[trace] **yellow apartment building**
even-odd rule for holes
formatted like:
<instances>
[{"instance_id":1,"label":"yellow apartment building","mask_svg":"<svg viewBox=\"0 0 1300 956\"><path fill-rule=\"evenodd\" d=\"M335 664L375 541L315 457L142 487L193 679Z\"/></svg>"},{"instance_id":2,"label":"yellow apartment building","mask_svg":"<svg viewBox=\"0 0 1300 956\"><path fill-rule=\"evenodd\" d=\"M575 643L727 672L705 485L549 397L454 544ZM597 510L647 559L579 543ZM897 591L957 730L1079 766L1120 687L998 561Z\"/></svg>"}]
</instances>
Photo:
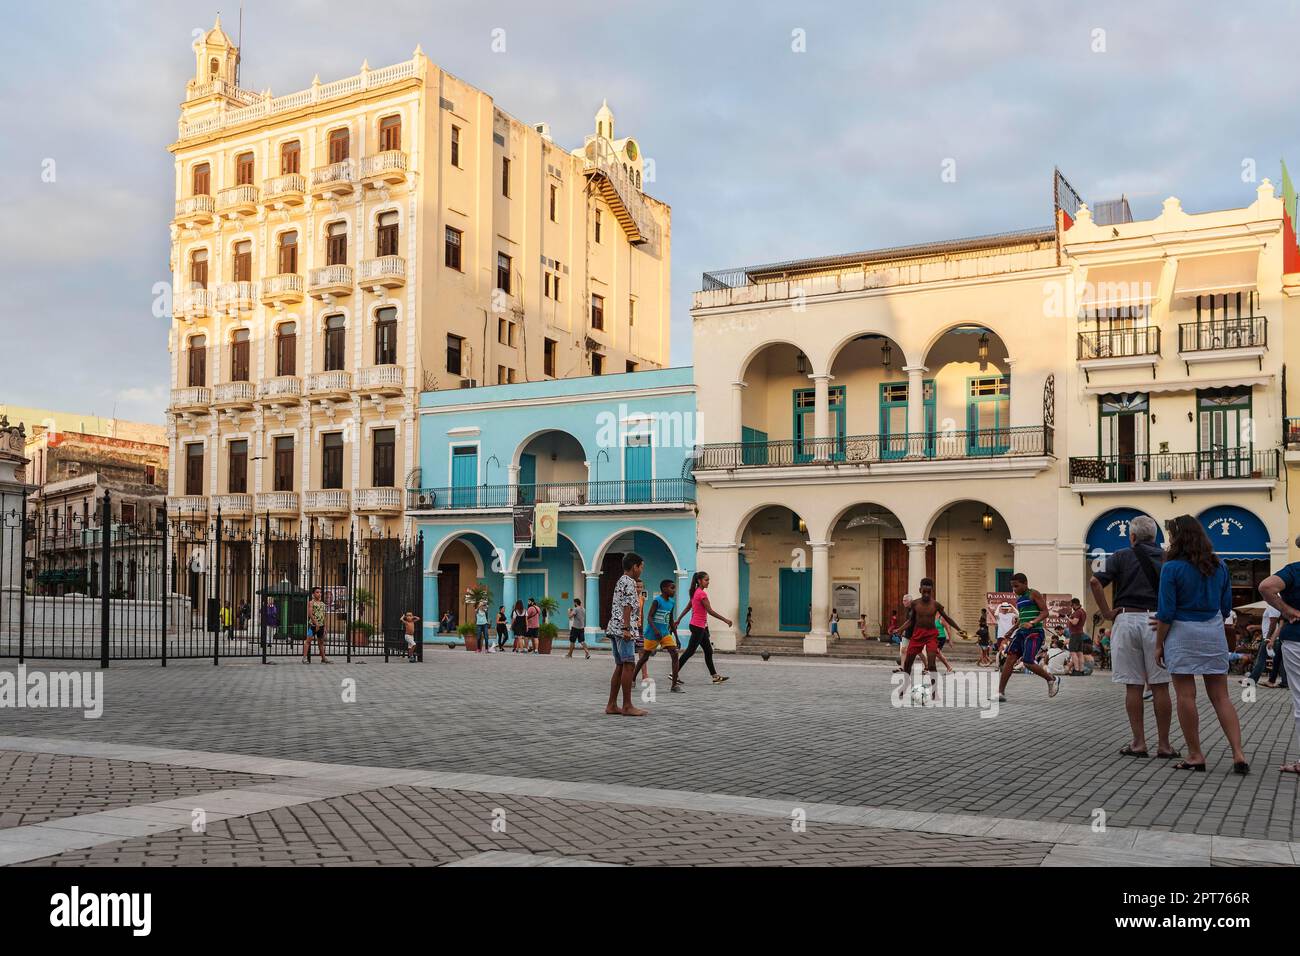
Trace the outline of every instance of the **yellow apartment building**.
<instances>
[{"instance_id":1,"label":"yellow apartment building","mask_svg":"<svg viewBox=\"0 0 1300 956\"><path fill-rule=\"evenodd\" d=\"M524 124L500 109L489 94L443 71L417 48L411 60L337 80L278 96L241 87L239 50L218 23L195 46L195 74L187 85L174 144L176 207L172 225L171 394L167 417L171 515L203 522L218 513L237 526L266 517L278 531L314 531L322 536L406 533L404 488L419 488L416 411L422 390L604 374L664 366L669 356L670 209L644 192L648 165L636 139L616 135L613 112L603 104L583 145L569 152L552 141L546 123Z\"/></svg>"}]
</instances>

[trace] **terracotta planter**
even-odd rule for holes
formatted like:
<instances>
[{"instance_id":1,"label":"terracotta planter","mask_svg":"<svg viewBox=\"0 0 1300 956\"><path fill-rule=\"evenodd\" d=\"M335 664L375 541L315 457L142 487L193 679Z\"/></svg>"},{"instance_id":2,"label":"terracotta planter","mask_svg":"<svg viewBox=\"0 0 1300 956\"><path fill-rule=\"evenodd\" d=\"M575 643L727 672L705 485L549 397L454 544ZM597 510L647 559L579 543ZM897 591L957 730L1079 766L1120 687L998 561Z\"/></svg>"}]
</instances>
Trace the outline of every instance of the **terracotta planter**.
<instances>
[{"instance_id":1,"label":"terracotta planter","mask_svg":"<svg viewBox=\"0 0 1300 956\"><path fill-rule=\"evenodd\" d=\"M477 652L478 648L477 633L470 633L465 635L464 636L464 646L467 651L472 651Z\"/></svg>"},{"instance_id":2,"label":"terracotta planter","mask_svg":"<svg viewBox=\"0 0 1300 956\"><path fill-rule=\"evenodd\" d=\"M368 646L370 642L370 636L363 631L359 630L352 630L350 637L352 646Z\"/></svg>"},{"instance_id":3,"label":"terracotta planter","mask_svg":"<svg viewBox=\"0 0 1300 956\"><path fill-rule=\"evenodd\" d=\"M552 646L554 638L550 636L545 636L539 635L536 640L538 654L552 654Z\"/></svg>"}]
</instances>

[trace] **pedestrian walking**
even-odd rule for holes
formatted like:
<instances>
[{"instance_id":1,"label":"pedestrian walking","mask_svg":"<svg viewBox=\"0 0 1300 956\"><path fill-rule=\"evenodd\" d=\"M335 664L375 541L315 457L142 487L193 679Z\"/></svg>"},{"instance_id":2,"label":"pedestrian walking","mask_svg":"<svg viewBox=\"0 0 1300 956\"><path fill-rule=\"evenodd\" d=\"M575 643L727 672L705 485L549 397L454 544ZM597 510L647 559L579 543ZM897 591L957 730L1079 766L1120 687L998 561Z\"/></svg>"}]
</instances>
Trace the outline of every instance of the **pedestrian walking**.
<instances>
[{"instance_id":1,"label":"pedestrian walking","mask_svg":"<svg viewBox=\"0 0 1300 956\"><path fill-rule=\"evenodd\" d=\"M1292 562L1260 583L1259 592L1272 608L1278 610L1282 623L1275 636L1275 656L1283 659L1283 667L1294 672L1300 677L1300 562ZM1300 680L1290 686L1297 744L1300 745ZM1300 774L1300 760L1281 765L1280 772ZM1300 537L1296 543L1300 547Z\"/></svg>"},{"instance_id":2,"label":"pedestrian walking","mask_svg":"<svg viewBox=\"0 0 1300 956\"><path fill-rule=\"evenodd\" d=\"M517 653L523 650L527 627L527 616L522 600L517 600L511 612L511 631L513 635L513 643L512 652Z\"/></svg>"},{"instance_id":3,"label":"pedestrian walking","mask_svg":"<svg viewBox=\"0 0 1300 956\"><path fill-rule=\"evenodd\" d=\"M570 649L565 656L571 658L576 647L581 646L584 652L586 659L590 659L590 654L585 642L585 630L586 610L583 606L581 599L574 598L573 603L568 612Z\"/></svg>"},{"instance_id":4,"label":"pedestrian walking","mask_svg":"<svg viewBox=\"0 0 1300 956\"><path fill-rule=\"evenodd\" d=\"M1113 622L1108 636L1103 625L1099 627L1097 644L1109 655L1113 683L1125 685L1125 708L1131 731L1131 741L1119 751L1120 755L1142 758L1149 755L1146 741L1143 700L1148 686L1153 704L1157 741L1156 756L1163 759L1182 757L1169 740L1173 706L1170 694L1171 674L1157 658L1155 633L1150 629L1150 619L1157 609L1161 569L1167 556L1156 542L1157 525L1148 515L1137 515L1129 523L1129 547L1117 550L1107 557L1105 565L1090 578L1090 589L1098 608L1099 620ZM1108 599L1104 589L1111 586L1113 601Z\"/></svg>"},{"instance_id":5,"label":"pedestrian walking","mask_svg":"<svg viewBox=\"0 0 1300 956\"><path fill-rule=\"evenodd\" d=\"M1087 620L1087 614L1083 607L1079 598L1072 596L1070 608L1066 619L1068 635L1069 674L1073 676L1081 676L1085 675L1084 655L1085 635L1084 631Z\"/></svg>"},{"instance_id":6,"label":"pedestrian walking","mask_svg":"<svg viewBox=\"0 0 1300 956\"><path fill-rule=\"evenodd\" d=\"M499 606L496 618L496 652L502 652L509 634L508 621L504 605Z\"/></svg>"},{"instance_id":7,"label":"pedestrian walking","mask_svg":"<svg viewBox=\"0 0 1300 956\"><path fill-rule=\"evenodd\" d=\"M687 648L680 658L678 670L679 674L698 648L703 651L706 667L716 685L729 679L717 673L713 660L713 653L708 626L708 618L713 617L732 627L732 621L714 610L710 604L707 592L710 577L706 572L698 571L693 575L688 595L688 605L677 618L677 624L684 616L690 615L689 628L691 637ZM676 623L672 629L676 632Z\"/></svg>"},{"instance_id":8,"label":"pedestrian walking","mask_svg":"<svg viewBox=\"0 0 1300 956\"><path fill-rule=\"evenodd\" d=\"M540 608L533 597L529 597L526 612L526 645L525 652L532 653L538 653L538 640L540 624Z\"/></svg>"},{"instance_id":9,"label":"pedestrian walking","mask_svg":"<svg viewBox=\"0 0 1300 956\"><path fill-rule=\"evenodd\" d=\"M1175 765L1176 769L1205 772L1206 758L1201 746L1196 695L1196 676L1201 676L1209 699L1232 752L1233 772L1244 775L1250 771L1242 748L1239 718L1228 693L1227 676L1232 647L1226 636L1225 621L1232 612L1230 577L1226 564L1218 557L1200 521L1189 515L1181 515L1166 525L1170 540L1166 561L1160 571L1157 611L1151 625L1156 631L1156 662L1169 671L1173 679L1179 723L1187 745L1187 757Z\"/></svg>"},{"instance_id":10,"label":"pedestrian walking","mask_svg":"<svg viewBox=\"0 0 1300 956\"><path fill-rule=\"evenodd\" d=\"M265 647L276 638L280 620L278 608L273 597L268 596L262 612L262 623L263 627L262 646Z\"/></svg>"},{"instance_id":11,"label":"pedestrian walking","mask_svg":"<svg viewBox=\"0 0 1300 956\"><path fill-rule=\"evenodd\" d=\"M321 663L333 663L326 657L325 644L326 607L322 598L322 589L318 586L312 589L311 596L307 606L307 635L304 642L303 663L310 663L312 643L314 639L318 646Z\"/></svg>"},{"instance_id":12,"label":"pedestrian walking","mask_svg":"<svg viewBox=\"0 0 1300 956\"><path fill-rule=\"evenodd\" d=\"M486 600L482 600L477 603L475 610L476 642L476 652L485 654L489 641L489 631L488 608Z\"/></svg>"},{"instance_id":13,"label":"pedestrian walking","mask_svg":"<svg viewBox=\"0 0 1300 956\"><path fill-rule=\"evenodd\" d=\"M660 591L651 601L647 610L643 648L634 671L634 682L638 672L645 668L649 660L661 647L669 653L672 665L671 680L671 692L681 692L679 675L680 665L674 627L676 582L665 578L660 585Z\"/></svg>"}]
</instances>

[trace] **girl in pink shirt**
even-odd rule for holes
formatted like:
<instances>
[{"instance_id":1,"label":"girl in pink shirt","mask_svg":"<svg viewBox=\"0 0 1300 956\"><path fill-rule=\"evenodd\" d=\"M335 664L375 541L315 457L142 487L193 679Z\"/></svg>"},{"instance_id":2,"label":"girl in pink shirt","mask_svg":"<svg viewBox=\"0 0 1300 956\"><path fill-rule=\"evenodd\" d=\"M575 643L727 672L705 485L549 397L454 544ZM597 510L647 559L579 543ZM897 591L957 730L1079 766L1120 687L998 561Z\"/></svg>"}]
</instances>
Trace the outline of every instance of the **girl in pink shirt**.
<instances>
[{"instance_id":1,"label":"girl in pink shirt","mask_svg":"<svg viewBox=\"0 0 1300 956\"><path fill-rule=\"evenodd\" d=\"M689 626L691 635L689 645L679 662L679 674L698 647L703 651L707 668L712 677L713 683L721 683L729 679L717 673L713 663L712 648L708 627L708 618L711 616L725 623L729 627L733 626L731 620L713 610L709 601L707 591L709 576L704 572L695 572L690 586L688 606L678 618L677 623L689 612L690 616Z\"/></svg>"}]
</instances>

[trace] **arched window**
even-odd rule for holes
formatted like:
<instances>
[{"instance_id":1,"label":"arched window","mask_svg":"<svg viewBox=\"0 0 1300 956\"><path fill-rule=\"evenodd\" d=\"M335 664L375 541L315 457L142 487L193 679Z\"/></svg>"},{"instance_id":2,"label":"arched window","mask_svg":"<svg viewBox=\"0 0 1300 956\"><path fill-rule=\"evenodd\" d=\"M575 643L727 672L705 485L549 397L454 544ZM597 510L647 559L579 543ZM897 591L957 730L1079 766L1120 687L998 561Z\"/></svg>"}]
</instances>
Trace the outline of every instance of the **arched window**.
<instances>
[{"instance_id":1,"label":"arched window","mask_svg":"<svg viewBox=\"0 0 1300 956\"><path fill-rule=\"evenodd\" d=\"M187 343L188 386L193 387L202 387L206 385L206 336L198 335L190 338Z\"/></svg>"},{"instance_id":2,"label":"arched window","mask_svg":"<svg viewBox=\"0 0 1300 956\"><path fill-rule=\"evenodd\" d=\"M347 222L340 221L328 224L326 231L327 235L326 261L327 265L347 265Z\"/></svg>"},{"instance_id":3,"label":"arched window","mask_svg":"<svg viewBox=\"0 0 1300 956\"><path fill-rule=\"evenodd\" d=\"M392 307L386 307L378 310L376 314L375 333L375 356L374 360L376 365L397 365L397 309Z\"/></svg>"},{"instance_id":4,"label":"arched window","mask_svg":"<svg viewBox=\"0 0 1300 956\"><path fill-rule=\"evenodd\" d=\"M248 329L243 328L233 331L231 345L231 361L230 382L244 382L249 381L250 333Z\"/></svg>"},{"instance_id":5,"label":"arched window","mask_svg":"<svg viewBox=\"0 0 1300 956\"><path fill-rule=\"evenodd\" d=\"M236 185L251 185L254 181L254 154L250 151L238 155L235 160Z\"/></svg>"},{"instance_id":6,"label":"arched window","mask_svg":"<svg viewBox=\"0 0 1300 956\"><path fill-rule=\"evenodd\" d=\"M210 165L207 163L200 163L193 167L192 180L192 194L196 196L210 194Z\"/></svg>"},{"instance_id":7,"label":"arched window","mask_svg":"<svg viewBox=\"0 0 1300 956\"><path fill-rule=\"evenodd\" d=\"M300 172L300 144L298 140L292 140L282 144L280 150L281 175L296 174Z\"/></svg>"},{"instance_id":8,"label":"arched window","mask_svg":"<svg viewBox=\"0 0 1300 956\"><path fill-rule=\"evenodd\" d=\"M291 376L296 375L296 324L292 322L284 322L277 326L276 333L276 376Z\"/></svg>"},{"instance_id":9,"label":"arched window","mask_svg":"<svg viewBox=\"0 0 1300 956\"><path fill-rule=\"evenodd\" d=\"M206 249L198 249L192 253L190 261L190 280L191 288L206 289L208 281L208 253Z\"/></svg>"},{"instance_id":10,"label":"arched window","mask_svg":"<svg viewBox=\"0 0 1300 956\"><path fill-rule=\"evenodd\" d=\"M330 164L342 162L349 158L350 146L350 137L347 129L337 129L330 132L328 136L328 160Z\"/></svg>"},{"instance_id":11,"label":"arched window","mask_svg":"<svg viewBox=\"0 0 1300 956\"><path fill-rule=\"evenodd\" d=\"M397 211L382 212L378 220L376 254L380 257L398 255L399 225Z\"/></svg>"},{"instance_id":12,"label":"arched window","mask_svg":"<svg viewBox=\"0 0 1300 956\"><path fill-rule=\"evenodd\" d=\"M252 260L252 245L251 240L242 240L234 244L232 259L232 280L236 282L251 282Z\"/></svg>"},{"instance_id":13,"label":"arched window","mask_svg":"<svg viewBox=\"0 0 1300 956\"><path fill-rule=\"evenodd\" d=\"M297 231L289 231L279 235L278 260L278 272L282 274L296 273L298 265Z\"/></svg>"},{"instance_id":14,"label":"arched window","mask_svg":"<svg viewBox=\"0 0 1300 956\"><path fill-rule=\"evenodd\" d=\"M401 149L401 117L395 115L382 118L379 125L379 151L396 151Z\"/></svg>"},{"instance_id":15,"label":"arched window","mask_svg":"<svg viewBox=\"0 0 1300 956\"><path fill-rule=\"evenodd\" d=\"M343 370L345 366L345 345L346 325L344 317L338 314L327 317L325 321L324 366L324 371Z\"/></svg>"},{"instance_id":16,"label":"arched window","mask_svg":"<svg viewBox=\"0 0 1300 956\"><path fill-rule=\"evenodd\" d=\"M210 76L214 78L218 76L220 71L220 67L219 60L215 57L210 60L209 68Z\"/></svg>"}]
</instances>

